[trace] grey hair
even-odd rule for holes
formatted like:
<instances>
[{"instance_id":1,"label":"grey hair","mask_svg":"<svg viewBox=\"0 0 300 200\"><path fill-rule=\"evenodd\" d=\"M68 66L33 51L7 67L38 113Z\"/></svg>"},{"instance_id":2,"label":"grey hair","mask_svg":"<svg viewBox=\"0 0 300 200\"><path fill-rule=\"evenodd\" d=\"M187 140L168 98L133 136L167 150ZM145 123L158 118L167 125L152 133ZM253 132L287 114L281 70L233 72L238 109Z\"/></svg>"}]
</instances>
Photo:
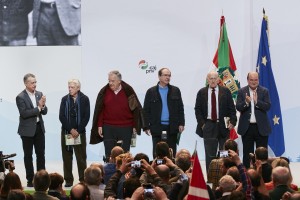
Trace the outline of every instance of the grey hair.
<instances>
[{"instance_id":1,"label":"grey hair","mask_svg":"<svg viewBox=\"0 0 300 200\"><path fill-rule=\"evenodd\" d=\"M73 83L74 84L80 89L81 88L81 84L79 80L77 79L71 79L68 81L68 85L69 84Z\"/></svg>"},{"instance_id":2,"label":"grey hair","mask_svg":"<svg viewBox=\"0 0 300 200\"><path fill-rule=\"evenodd\" d=\"M112 75L116 75L119 80L122 80L122 76L120 72L117 70L112 70L114 71L110 71L108 74L109 76Z\"/></svg>"},{"instance_id":3,"label":"grey hair","mask_svg":"<svg viewBox=\"0 0 300 200\"><path fill-rule=\"evenodd\" d=\"M30 77L35 78L35 75L31 74L32 73L27 73L26 75L25 73L23 80L25 84Z\"/></svg>"},{"instance_id":4,"label":"grey hair","mask_svg":"<svg viewBox=\"0 0 300 200\"><path fill-rule=\"evenodd\" d=\"M229 175L225 175L219 180L219 184L223 191L224 192L228 192L233 191L236 187L236 183L234 179Z\"/></svg>"}]
</instances>

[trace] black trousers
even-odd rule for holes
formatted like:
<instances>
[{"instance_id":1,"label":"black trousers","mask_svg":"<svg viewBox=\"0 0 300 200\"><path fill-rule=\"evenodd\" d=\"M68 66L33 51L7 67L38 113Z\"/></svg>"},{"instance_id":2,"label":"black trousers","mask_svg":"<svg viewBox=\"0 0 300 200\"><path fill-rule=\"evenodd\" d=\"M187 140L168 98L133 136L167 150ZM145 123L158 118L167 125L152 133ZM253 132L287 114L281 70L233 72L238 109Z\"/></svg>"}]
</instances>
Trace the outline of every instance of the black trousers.
<instances>
[{"instance_id":1,"label":"black trousers","mask_svg":"<svg viewBox=\"0 0 300 200\"><path fill-rule=\"evenodd\" d=\"M38 123L36 127L36 131L34 136L33 137L29 137L21 136L24 154L24 161L26 172L26 178L28 182L33 182L34 172L33 160L32 156L33 152L33 148L34 146L36 157L36 165L37 171L42 170L40 169L45 169L45 136L43 132L39 123Z\"/></svg>"},{"instance_id":2,"label":"black trousers","mask_svg":"<svg viewBox=\"0 0 300 200\"><path fill-rule=\"evenodd\" d=\"M73 173L72 174L73 154L74 150L77 163L77 164L79 179L79 181L84 181L84 171L87 167L87 163L86 144L86 136L85 132L80 134L81 140L81 144L79 145L74 145L72 146L72 150L68 151L65 142L65 131L62 131L61 136L61 144L62 152L63 164L64 178L66 182L67 183L72 185L74 180Z\"/></svg>"},{"instance_id":3,"label":"black trousers","mask_svg":"<svg viewBox=\"0 0 300 200\"><path fill-rule=\"evenodd\" d=\"M171 134L170 131L170 126L168 125L163 125L162 123L161 127L162 131L166 131L167 133L167 140L163 140L161 137L162 133L150 133L152 134L153 152L153 159L156 158L156 151L155 153L156 144L161 141L162 141L166 142L169 146L169 148L172 148L173 152L173 158L176 154L177 150L177 134Z\"/></svg>"},{"instance_id":4,"label":"black trousers","mask_svg":"<svg viewBox=\"0 0 300 200\"><path fill-rule=\"evenodd\" d=\"M218 149L223 149L224 144L229 137L229 134L227 137L223 137L222 134L221 135L219 131L218 124L220 122L214 122L210 120L207 120L203 129L203 136L205 152L206 168L207 173L208 171L210 162L214 159L216 158L217 153Z\"/></svg>"},{"instance_id":5,"label":"black trousers","mask_svg":"<svg viewBox=\"0 0 300 200\"><path fill-rule=\"evenodd\" d=\"M257 124L251 124L250 122L249 127L245 135L242 136L243 148L243 163L246 168L250 168L250 164L249 153L253 153L254 151L254 143L256 143L256 148L261 147L269 148L268 147L268 136L264 136L260 135L258 129Z\"/></svg>"},{"instance_id":6,"label":"black trousers","mask_svg":"<svg viewBox=\"0 0 300 200\"><path fill-rule=\"evenodd\" d=\"M123 148L124 152L126 152L130 151L131 137L132 137L133 127L120 127L108 125L103 125L103 139L105 150L105 154L106 158L109 158L111 153L111 150L117 145L117 141L122 140L123 142L121 146Z\"/></svg>"}]
</instances>

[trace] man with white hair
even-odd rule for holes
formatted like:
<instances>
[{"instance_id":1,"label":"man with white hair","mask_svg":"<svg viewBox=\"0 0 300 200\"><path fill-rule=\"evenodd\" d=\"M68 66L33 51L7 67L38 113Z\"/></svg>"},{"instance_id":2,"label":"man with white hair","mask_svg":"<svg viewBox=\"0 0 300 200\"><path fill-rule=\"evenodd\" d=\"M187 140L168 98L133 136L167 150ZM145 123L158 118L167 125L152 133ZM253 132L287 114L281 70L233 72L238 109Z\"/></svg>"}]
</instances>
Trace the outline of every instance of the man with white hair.
<instances>
[{"instance_id":1,"label":"man with white hair","mask_svg":"<svg viewBox=\"0 0 300 200\"><path fill-rule=\"evenodd\" d=\"M84 171L87 166L86 158L87 160L86 149L86 130L85 128L88 123L90 116L90 105L89 98L80 91L81 85L78 79L72 79L68 81L68 86L69 94L63 97L61 101L60 109L59 118L62 124L61 140L62 154L63 160L64 178L66 183L64 187L69 187L73 185L74 178L72 173L72 169L73 151L74 150L77 162L79 178L79 182L84 180ZM76 144L65 143L67 138L77 140Z\"/></svg>"},{"instance_id":2,"label":"man with white hair","mask_svg":"<svg viewBox=\"0 0 300 200\"><path fill-rule=\"evenodd\" d=\"M225 175L220 179L219 184L220 190L223 192L221 200L222 199L226 199L230 196L231 192L235 190L237 185L234 179L229 175Z\"/></svg>"},{"instance_id":3,"label":"man with white hair","mask_svg":"<svg viewBox=\"0 0 300 200\"><path fill-rule=\"evenodd\" d=\"M275 188L271 191L269 193L270 198L273 200L280 200L285 192L289 192L291 193L295 192L295 191L289 188L290 179L290 175L289 170L287 167L277 166L279 167L274 168L272 172L272 180L274 184Z\"/></svg>"},{"instance_id":4,"label":"man with white hair","mask_svg":"<svg viewBox=\"0 0 300 200\"><path fill-rule=\"evenodd\" d=\"M103 176L102 178L102 173L100 168L95 166L89 166L84 172L84 180L88 187L90 192L90 199L93 200L103 200L104 198L104 190L100 189L99 186L101 183Z\"/></svg>"}]
</instances>

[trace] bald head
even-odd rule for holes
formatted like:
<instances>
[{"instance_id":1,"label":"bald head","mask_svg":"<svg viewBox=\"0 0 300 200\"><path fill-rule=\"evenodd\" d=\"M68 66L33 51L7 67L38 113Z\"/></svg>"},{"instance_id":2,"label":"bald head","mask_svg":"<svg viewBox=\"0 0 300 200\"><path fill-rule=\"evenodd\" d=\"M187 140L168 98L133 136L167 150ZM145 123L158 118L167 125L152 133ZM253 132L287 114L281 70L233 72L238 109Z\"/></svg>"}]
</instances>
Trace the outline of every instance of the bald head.
<instances>
[{"instance_id":1,"label":"bald head","mask_svg":"<svg viewBox=\"0 0 300 200\"><path fill-rule=\"evenodd\" d=\"M114 161L116 157L124 153L124 149L123 151L122 147L118 146L115 146L111 151L110 159Z\"/></svg>"},{"instance_id":2,"label":"bald head","mask_svg":"<svg viewBox=\"0 0 300 200\"><path fill-rule=\"evenodd\" d=\"M215 71L210 71L207 75L207 80L209 87L214 88L216 87L219 81L219 77L217 72Z\"/></svg>"},{"instance_id":3,"label":"bald head","mask_svg":"<svg viewBox=\"0 0 300 200\"><path fill-rule=\"evenodd\" d=\"M258 87L259 83L259 76L257 72L249 72L247 76L247 78L248 86L253 90L254 90Z\"/></svg>"},{"instance_id":4,"label":"bald head","mask_svg":"<svg viewBox=\"0 0 300 200\"><path fill-rule=\"evenodd\" d=\"M274 168L272 172L272 179L274 183L274 185L287 185L289 182L291 177L290 176L289 169L287 167L283 167L279 166L275 168Z\"/></svg>"}]
</instances>

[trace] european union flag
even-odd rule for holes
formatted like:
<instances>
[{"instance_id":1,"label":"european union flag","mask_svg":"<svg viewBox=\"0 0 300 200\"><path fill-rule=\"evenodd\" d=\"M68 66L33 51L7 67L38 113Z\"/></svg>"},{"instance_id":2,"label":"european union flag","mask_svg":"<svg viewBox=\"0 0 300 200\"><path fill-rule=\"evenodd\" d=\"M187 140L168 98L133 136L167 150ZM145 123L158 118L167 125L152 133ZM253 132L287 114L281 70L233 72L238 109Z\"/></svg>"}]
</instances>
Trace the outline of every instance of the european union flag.
<instances>
[{"instance_id":1,"label":"european union flag","mask_svg":"<svg viewBox=\"0 0 300 200\"><path fill-rule=\"evenodd\" d=\"M285 152L285 148L283 128L281 111L280 102L275 81L272 70L271 63L270 53L269 49L268 32L268 21L267 16L264 16L262 23L260 41L257 62L257 70L259 74L259 81L261 85L269 89L270 98L271 102L271 107L268 112L268 116L271 123L272 132L269 136L269 140L268 142L269 146L273 151L276 156L280 156Z\"/></svg>"}]
</instances>

